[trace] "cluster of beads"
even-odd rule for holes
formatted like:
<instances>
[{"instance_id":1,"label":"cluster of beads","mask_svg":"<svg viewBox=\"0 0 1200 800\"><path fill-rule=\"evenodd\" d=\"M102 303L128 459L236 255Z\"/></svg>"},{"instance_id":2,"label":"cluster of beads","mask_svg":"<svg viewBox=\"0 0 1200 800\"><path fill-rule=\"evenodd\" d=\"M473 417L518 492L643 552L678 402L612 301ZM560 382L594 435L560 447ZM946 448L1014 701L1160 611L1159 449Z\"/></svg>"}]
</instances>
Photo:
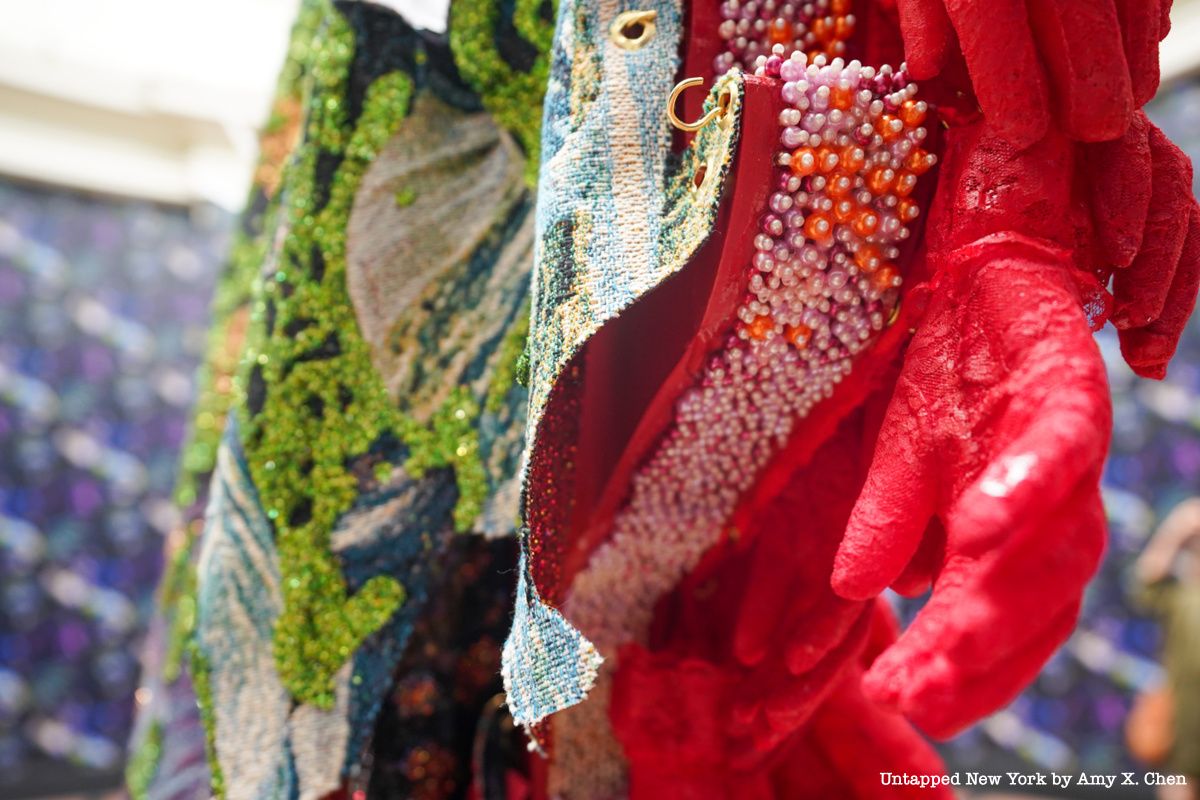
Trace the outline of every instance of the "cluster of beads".
<instances>
[{"instance_id":1,"label":"cluster of beads","mask_svg":"<svg viewBox=\"0 0 1200 800\"><path fill-rule=\"evenodd\" d=\"M775 47L782 47L785 52L800 51L812 58L820 54L831 58L844 54L847 40L854 32L856 21L851 12L851 0L723 0L720 6L721 22L717 30L725 43L725 51L714 60L715 74L720 75L735 67L752 72L760 58L771 54Z\"/></svg>"},{"instance_id":2,"label":"cluster of beads","mask_svg":"<svg viewBox=\"0 0 1200 800\"><path fill-rule=\"evenodd\" d=\"M918 210L910 196L918 179L937 159L922 149L926 108L902 69L868 67L796 52L786 60L779 49L759 61L757 73L777 78L787 107L781 114L775 188L762 215L744 295L722 349L709 359L698 382L679 399L673 424L648 462L633 477L630 498L614 521L613 534L574 581L567 614L607 656L623 641L644 639L658 598L671 589L720 537L739 500L772 456L785 444L797 420L806 416L850 371L855 356L882 330L895 307L901 276L894 262Z\"/></svg>"}]
</instances>

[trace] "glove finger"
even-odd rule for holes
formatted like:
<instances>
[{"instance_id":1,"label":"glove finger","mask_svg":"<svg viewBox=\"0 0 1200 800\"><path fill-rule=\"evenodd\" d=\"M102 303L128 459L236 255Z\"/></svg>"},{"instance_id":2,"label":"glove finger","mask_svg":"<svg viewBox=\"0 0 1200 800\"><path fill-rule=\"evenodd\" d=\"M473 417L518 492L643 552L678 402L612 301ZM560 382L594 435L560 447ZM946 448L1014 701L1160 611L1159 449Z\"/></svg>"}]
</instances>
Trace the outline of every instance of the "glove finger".
<instances>
[{"instance_id":1,"label":"glove finger","mask_svg":"<svg viewBox=\"0 0 1200 800\"><path fill-rule=\"evenodd\" d=\"M1038 631L1029 621L1054 617L1063 609L1077 605L1084 586L1098 565L1104 542L1104 518L1097 485L1089 481L1079 483L1069 500L1051 515L1034 517L1013 534L1013 539L982 560L954 557L941 576L929 602L897 642L876 660L870 671L872 691L880 698L898 706L911 697L941 698L951 704L967 700L953 694L953 688L979 673L990 672L999 680L1008 680L995 666L1024 652Z\"/></svg>"},{"instance_id":2,"label":"glove finger","mask_svg":"<svg viewBox=\"0 0 1200 800\"><path fill-rule=\"evenodd\" d=\"M778 745L802 726L822 700L829 694L846 664L852 661L863 646L871 627L872 615L860 607L860 614L846 636L812 669L799 676L791 675L781 659L775 659L755 670L748 679L743 680L731 705L731 727L735 735L746 738L745 746L738 748L733 761L738 768L751 768L770 755Z\"/></svg>"},{"instance_id":3,"label":"glove finger","mask_svg":"<svg viewBox=\"0 0 1200 800\"><path fill-rule=\"evenodd\" d=\"M918 597L928 591L938 574L944 561L946 540L946 532L940 519L934 517L930 522L922 538L919 548L902 573L890 586L893 591L905 597Z\"/></svg>"},{"instance_id":4,"label":"glove finger","mask_svg":"<svg viewBox=\"0 0 1200 800\"><path fill-rule=\"evenodd\" d=\"M870 699L895 706L927 734L940 739L948 738L1009 702L1036 676L1044 664L1071 634L1078 618L1079 604L1073 603L1052 616L1046 625L1029 625L1030 637L1021 650L998 662L990 663L987 670L964 674L944 661L932 666L920 685L914 685L898 694L880 690L880 678L870 672L864 679L864 690Z\"/></svg>"},{"instance_id":5,"label":"glove finger","mask_svg":"<svg viewBox=\"0 0 1200 800\"><path fill-rule=\"evenodd\" d=\"M918 81L936 76L941 70L953 41L953 30L942 0L897 0L897 8L905 52L907 71Z\"/></svg>"},{"instance_id":6,"label":"glove finger","mask_svg":"<svg viewBox=\"0 0 1200 800\"><path fill-rule=\"evenodd\" d=\"M1186 239L1162 313L1157 320L1145 327L1118 331L1121 350L1127 362L1136 373L1144 377L1162 379L1166 374L1166 365L1174 353L1179 339L1196 304L1200 283L1200 212L1193 201L1189 217Z\"/></svg>"},{"instance_id":7,"label":"glove finger","mask_svg":"<svg viewBox=\"0 0 1200 800\"><path fill-rule=\"evenodd\" d=\"M882 596L876 598L872 605L872 619L867 642L860 656L859 664L865 669L883 652L897 640L900 634L900 627L899 622L887 599Z\"/></svg>"},{"instance_id":8,"label":"glove finger","mask_svg":"<svg viewBox=\"0 0 1200 800\"><path fill-rule=\"evenodd\" d=\"M756 738L758 749L766 753L808 721L816 707L828 696L845 666L853 660L862 647L870 630L872 614L859 604L859 614L847 635L815 667L799 676L788 675L762 703L762 709L767 725L759 729L759 734Z\"/></svg>"},{"instance_id":9,"label":"glove finger","mask_svg":"<svg viewBox=\"0 0 1200 800\"><path fill-rule=\"evenodd\" d=\"M1080 165L1089 184L1092 225L1100 245L1099 250L1109 267L1121 269L1130 266L1141 247L1151 201L1152 177L1151 152L1149 142L1149 123L1143 112L1133 114L1129 128L1121 139L1081 146L1082 156Z\"/></svg>"},{"instance_id":10,"label":"glove finger","mask_svg":"<svg viewBox=\"0 0 1200 800\"><path fill-rule=\"evenodd\" d=\"M1018 148L1023 148L1042 138L1048 125L1048 90L1043 69L1036 51L1024 0L992 0L986 3L975 0L945 0L945 6L959 40L977 98L987 120L1003 137Z\"/></svg>"},{"instance_id":11,"label":"glove finger","mask_svg":"<svg viewBox=\"0 0 1200 800\"><path fill-rule=\"evenodd\" d=\"M1122 36L1114 0L1034 0L1029 6L1034 34L1039 53L1046 63L1063 126L1072 138L1087 142L1103 141L1119 137L1124 133L1134 107L1128 66L1124 58ZM1014 84L1011 89L1021 90Z\"/></svg>"},{"instance_id":12,"label":"glove finger","mask_svg":"<svg viewBox=\"0 0 1200 800\"><path fill-rule=\"evenodd\" d=\"M1141 250L1129 268L1116 274L1113 279L1114 301L1113 321L1118 329L1141 328L1157 319L1163 310L1189 227L1180 224L1194 202L1191 193L1192 169L1188 158L1153 125L1149 125L1148 139L1151 152L1152 178L1151 198Z\"/></svg>"},{"instance_id":13,"label":"glove finger","mask_svg":"<svg viewBox=\"0 0 1200 800\"><path fill-rule=\"evenodd\" d=\"M933 513L937 495L926 448L920 440L922 432L917 426L921 416L916 411L925 405L920 389L902 377L888 408L867 478L848 521L845 535L835 557L831 581L835 592L848 600L866 600L878 594L897 578L918 548L922 533ZM914 342L907 359L919 363L923 356Z\"/></svg>"},{"instance_id":14,"label":"glove finger","mask_svg":"<svg viewBox=\"0 0 1200 800\"><path fill-rule=\"evenodd\" d=\"M1146 0L1116 0L1116 8L1121 27L1125 56L1129 70L1134 108L1140 108L1152 99L1159 85L1160 75L1158 46L1160 39L1161 20L1158 7L1147 8Z\"/></svg>"},{"instance_id":15,"label":"glove finger","mask_svg":"<svg viewBox=\"0 0 1200 800\"><path fill-rule=\"evenodd\" d=\"M828 586L823 597L806 612L795 617L787 628L784 648L785 662L792 675L800 675L812 668L826 656L843 639L862 613L862 603L844 600L828 591Z\"/></svg>"},{"instance_id":16,"label":"glove finger","mask_svg":"<svg viewBox=\"0 0 1200 800\"><path fill-rule=\"evenodd\" d=\"M810 727L812 740L841 776L843 785L853 787L853 797L859 800L901 798L953 798L951 787L889 786L880 782L879 775L885 772L924 775L944 775L945 768L936 752L901 714L873 703L862 694L862 673L856 670L847 675L815 713Z\"/></svg>"}]
</instances>

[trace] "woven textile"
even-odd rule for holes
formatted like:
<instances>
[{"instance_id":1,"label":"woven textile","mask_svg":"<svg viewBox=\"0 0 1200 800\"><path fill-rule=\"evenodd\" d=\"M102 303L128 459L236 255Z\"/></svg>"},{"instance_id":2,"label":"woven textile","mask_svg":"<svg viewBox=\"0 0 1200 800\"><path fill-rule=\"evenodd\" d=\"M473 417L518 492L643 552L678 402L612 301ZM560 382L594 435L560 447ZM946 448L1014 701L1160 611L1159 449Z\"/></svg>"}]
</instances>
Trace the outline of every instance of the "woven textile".
<instances>
[{"instance_id":1,"label":"woven textile","mask_svg":"<svg viewBox=\"0 0 1200 800\"><path fill-rule=\"evenodd\" d=\"M513 719L527 726L581 701L594 683L601 655L554 607L562 599L557 577L557 549L565 545L558 536L570 510L564 501L573 471L572 457L583 350L599 329L682 268L711 233L740 123L741 77L733 73L713 88L714 97L727 88L732 99L723 123L706 126L683 155L672 154L672 134L665 110L678 66L682 30L680 5L672 2L646 3L642 10L655 12L656 33L641 49L631 50L612 41L609 28L624 7L617 2L584 1L561 4L545 104L529 352L531 370L524 491L526 529L513 630L505 646L503 673Z\"/></svg>"}]
</instances>

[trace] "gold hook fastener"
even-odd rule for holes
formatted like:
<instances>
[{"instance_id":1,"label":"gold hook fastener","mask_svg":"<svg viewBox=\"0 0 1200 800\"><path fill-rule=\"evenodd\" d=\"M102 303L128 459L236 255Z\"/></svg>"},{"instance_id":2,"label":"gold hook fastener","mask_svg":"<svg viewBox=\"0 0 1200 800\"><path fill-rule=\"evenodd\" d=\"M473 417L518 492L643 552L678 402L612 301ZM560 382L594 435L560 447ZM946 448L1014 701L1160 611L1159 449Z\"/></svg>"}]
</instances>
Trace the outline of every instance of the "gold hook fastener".
<instances>
[{"instance_id":1,"label":"gold hook fastener","mask_svg":"<svg viewBox=\"0 0 1200 800\"><path fill-rule=\"evenodd\" d=\"M672 125L678 129L687 132L696 132L714 120L725 116L730 106L731 97L728 88L720 94L714 107L698 120L694 122L687 122L679 118L676 112L676 108L679 96L687 89L703 85L704 79L699 76L685 79L677 84L670 94L667 105L667 115Z\"/></svg>"}]
</instances>

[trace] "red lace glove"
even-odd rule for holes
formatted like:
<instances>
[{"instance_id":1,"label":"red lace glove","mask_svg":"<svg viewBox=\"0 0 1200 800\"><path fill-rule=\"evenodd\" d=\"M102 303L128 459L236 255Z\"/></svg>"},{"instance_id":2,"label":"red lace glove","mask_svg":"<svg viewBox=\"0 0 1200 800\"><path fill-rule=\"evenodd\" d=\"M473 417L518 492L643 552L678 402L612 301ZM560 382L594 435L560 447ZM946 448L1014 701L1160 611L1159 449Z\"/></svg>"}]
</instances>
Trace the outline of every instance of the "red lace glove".
<instances>
[{"instance_id":1,"label":"red lace glove","mask_svg":"<svg viewBox=\"0 0 1200 800\"><path fill-rule=\"evenodd\" d=\"M1088 183L1098 272L1103 275L1112 274L1114 301L1112 320L1118 329L1123 354L1134 371L1145 377L1162 378L1193 307L1200 284L1200 219L1192 192L1192 167L1189 159L1138 111L1124 137L1115 141L1081 146L1080 177Z\"/></svg>"},{"instance_id":2,"label":"red lace glove","mask_svg":"<svg viewBox=\"0 0 1200 800\"><path fill-rule=\"evenodd\" d=\"M1133 113L1152 97L1159 83L1158 44L1168 31L1171 0L1011 0L896 0L909 70L919 81L937 75L951 58L964 58L981 109L1000 133L1020 148L1033 143L1046 132L1054 108L1062 128L1073 138L1082 141L1102 141L1122 136Z\"/></svg>"},{"instance_id":3,"label":"red lace glove","mask_svg":"<svg viewBox=\"0 0 1200 800\"><path fill-rule=\"evenodd\" d=\"M925 535L935 574L932 598L907 631L875 661L864 681L868 697L899 709L932 735L947 736L1014 697L1073 628L1082 589L1096 568L1104 543L1104 518L1098 483L1109 435L1111 413L1104 367L1082 309L1075 269L1067 252L1015 234L998 234L952 251L932 285L927 312L908 350L880 435L873 462L835 561L832 586L847 599L872 598L904 573Z\"/></svg>"}]
</instances>

